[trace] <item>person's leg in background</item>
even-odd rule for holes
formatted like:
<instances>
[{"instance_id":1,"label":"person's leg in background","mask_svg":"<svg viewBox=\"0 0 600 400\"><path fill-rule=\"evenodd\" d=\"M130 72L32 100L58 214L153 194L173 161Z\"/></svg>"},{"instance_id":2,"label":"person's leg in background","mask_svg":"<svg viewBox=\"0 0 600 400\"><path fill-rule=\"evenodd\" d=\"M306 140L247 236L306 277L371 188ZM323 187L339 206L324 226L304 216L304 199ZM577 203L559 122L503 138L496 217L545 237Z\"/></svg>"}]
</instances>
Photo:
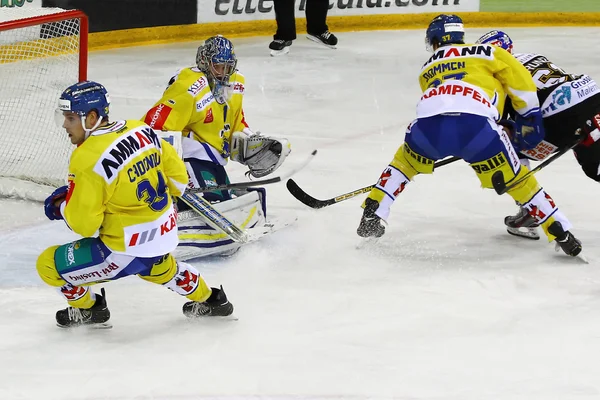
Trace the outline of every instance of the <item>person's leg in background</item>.
<instances>
[{"instance_id":1,"label":"person's leg in background","mask_svg":"<svg viewBox=\"0 0 600 400\"><path fill-rule=\"evenodd\" d=\"M269 47L271 50L271 55L285 54L289 52L289 47L296 38L295 10L294 9L295 0L277 0L273 2L277 25L277 30Z\"/></svg>"},{"instance_id":2,"label":"person's leg in background","mask_svg":"<svg viewBox=\"0 0 600 400\"><path fill-rule=\"evenodd\" d=\"M326 23L326 21L329 5L329 0L306 0L306 10L307 31L309 39L334 49L338 42L337 37L330 32Z\"/></svg>"}]
</instances>

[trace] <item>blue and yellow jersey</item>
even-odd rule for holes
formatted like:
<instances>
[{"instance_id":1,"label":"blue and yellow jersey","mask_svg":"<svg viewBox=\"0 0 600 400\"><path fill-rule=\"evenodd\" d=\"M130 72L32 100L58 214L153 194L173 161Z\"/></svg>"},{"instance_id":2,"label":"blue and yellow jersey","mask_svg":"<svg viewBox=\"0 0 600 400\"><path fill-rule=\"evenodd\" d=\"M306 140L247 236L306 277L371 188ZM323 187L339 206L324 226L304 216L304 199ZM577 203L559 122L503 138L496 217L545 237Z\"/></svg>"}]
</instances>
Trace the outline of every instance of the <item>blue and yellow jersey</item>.
<instances>
[{"instance_id":1,"label":"blue and yellow jersey","mask_svg":"<svg viewBox=\"0 0 600 400\"><path fill-rule=\"evenodd\" d=\"M224 165L230 154L230 140L232 132L241 131L247 128L242 107L245 88L245 77L237 71L230 77L230 96L225 104L218 103L210 88L208 80L204 73L195 67L181 69L171 80L162 97L142 118L151 128L168 131L181 131L183 135L205 145L204 151L208 153L208 159ZM186 144L184 140L184 154Z\"/></svg>"},{"instance_id":2,"label":"blue and yellow jersey","mask_svg":"<svg viewBox=\"0 0 600 400\"><path fill-rule=\"evenodd\" d=\"M423 95L417 109L417 117L425 117L445 113L455 113L460 112L486 116L497 120L503 111L506 95L510 98L516 111L525 118L540 109L536 93L536 87L527 69L508 52L499 47L483 44L459 45L443 46L436 50L420 71L419 82Z\"/></svg>"},{"instance_id":3,"label":"blue and yellow jersey","mask_svg":"<svg viewBox=\"0 0 600 400\"><path fill-rule=\"evenodd\" d=\"M188 179L185 165L172 146L158 137L150 127L140 121L122 120L97 129L73 152L69 166L68 184L69 188L66 200L61 206L61 212L66 222L73 231L85 237L89 237L99 230L99 237L112 251L139 257L150 257L162 255L173 251L178 243L176 217L171 197L181 195L185 189Z\"/></svg>"}]
</instances>

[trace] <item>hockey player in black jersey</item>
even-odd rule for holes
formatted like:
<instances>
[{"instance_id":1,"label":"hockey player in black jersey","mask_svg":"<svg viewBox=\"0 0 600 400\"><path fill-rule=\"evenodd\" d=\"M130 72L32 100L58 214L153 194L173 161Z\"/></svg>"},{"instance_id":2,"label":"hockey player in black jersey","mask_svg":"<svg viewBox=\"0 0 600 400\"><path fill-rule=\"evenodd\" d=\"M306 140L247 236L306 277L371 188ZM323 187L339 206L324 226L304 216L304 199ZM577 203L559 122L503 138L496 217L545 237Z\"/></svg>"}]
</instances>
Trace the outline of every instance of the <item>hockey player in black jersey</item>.
<instances>
[{"instance_id":1,"label":"hockey player in black jersey","mask_svg":"<svg viewBox=\"0 0 600 400\"><path fill-rule=\"evenodd\" d=\"M576 75L568 73L541 54L521 53L514 55L526 68L531 74L537 87L537 93L542 113L545 131L545 137L536 148L520 152L522 164L528 164L530 160L540 161L557 151L573 146L573 152L584 173L593 180L600 182L600 120L600 91L597 84L590 76L583 74ZM508 232L515 235L539 240L533 217L521 207L517 215L505 217L505 222ZM509 36L501 31L491 31L478 39L478 43L497 45L512 53L513 43ZM508 119L515 115L509 100L503 116ZM526 227L526 231L518 230Z\"/></svg>"}]
</instances>

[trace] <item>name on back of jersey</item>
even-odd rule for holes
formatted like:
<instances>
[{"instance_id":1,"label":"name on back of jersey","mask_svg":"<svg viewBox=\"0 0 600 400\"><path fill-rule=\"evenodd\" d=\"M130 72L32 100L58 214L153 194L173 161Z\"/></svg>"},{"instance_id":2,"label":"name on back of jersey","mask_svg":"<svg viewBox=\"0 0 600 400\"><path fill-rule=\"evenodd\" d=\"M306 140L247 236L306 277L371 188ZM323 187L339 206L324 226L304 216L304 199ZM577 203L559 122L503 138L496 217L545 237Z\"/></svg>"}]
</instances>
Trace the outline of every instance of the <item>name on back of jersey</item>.
<instances>
[{"instance_id":1,"label":"name on back of jersey","mask_svg":"<svg viewBox=\"0 0 600 400\"><path fill-rule=\"evenodd\" d=\"M472 46L441 48L434 53L423 66L423 70L429 65L435 62L448 58L471 57L493 60L493 48L488 45L474 45Z\"/></svg>"},{"instance_id":2,"label":"name on back of jersey","mask_svg":"<svg viewBox=\"0 0 600 400\"><path fill-rule=\"evenodd\" d=\"M109 185L116 177L118 172L128 163L143 152L152 149L161 149L160 139L152 129L146 126L141 126L130 131L111 144L105 151L94 167L94 172L103 177Z\"/></svg>"},{"instance_id":3,"label":"name on back of jersey","mask_svg":"<svg viewBox=\"0 0 600 400\"><path fill-rule=\"evenodd\" d=\"M436 74L443 73L449 71L453 71L462 70L466 67L466 63L464 62L450 61L452 62L447 62L438 64L427 70L427 71L421 75L427 81L433 78Z\"/></svg>"},{"instance_id":4,"label":"name on back of jersey","mask_svg":"<svg viewBox=\"0 0 600 400\"><path fill-rule=\"evenodd\" d=\"M472 86L467 86L464 82L454 84L453 83L443 84L436 88L428 89L421 98L422 100L437 96L446 95L459 96L466 97L480 103L489 108L493 107L491 103L488 99L484 92L478 90Z\"/></svg>"}]
</instances>

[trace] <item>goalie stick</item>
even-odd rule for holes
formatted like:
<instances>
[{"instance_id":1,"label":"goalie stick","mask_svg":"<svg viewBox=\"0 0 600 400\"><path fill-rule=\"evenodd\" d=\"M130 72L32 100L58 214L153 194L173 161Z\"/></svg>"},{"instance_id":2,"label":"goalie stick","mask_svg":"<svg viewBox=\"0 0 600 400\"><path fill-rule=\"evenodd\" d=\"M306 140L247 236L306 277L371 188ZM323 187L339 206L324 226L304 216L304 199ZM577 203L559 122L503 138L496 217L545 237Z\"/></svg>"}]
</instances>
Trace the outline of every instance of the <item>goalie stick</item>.
<instances>
[{"instance_id":1,"label":"goalie stick","mask_svg":"<svg viewBox=\"0 0 600 400\"><path fill-rule=\"evenodd\" d=\"M246 243L248 240L246 233L240 228L229 220L215 209L212 205L201 196L199 196L195 193L187 193L187 191L179 197L183 201L197 213L211 226L224 232L235 241L241 243Z\"/></svg>"},{"instance_id":2,"label":"goalie stick","mask_svg":"<svg viewBox=\"0 0 600 400\"><path fill-rule=\"evenodd\" d=\"M327 200L319 200L311 196L299 187L295 181L289 178L286 185L290 193L298 200L309 207L316 209L323 208L357 196L368 192L376 186L372 185L361 188L348 193L343 194ZM450 157L450 158L439 161L434 164L434 169L454 162L462 158L457 157Z\"/></svg>"},{"instance_id":3,"label":"goalie stick","mask_svg":"<svg viewBox=\"0 0 600 400\"><path fill-rule=\"evenodd\" d=\"M532 175L544 168L554 161L559 158L567 152L575 147L582 142L585 136L578 139L575 143L570 146L564 148L554 154L546 160L528 172L522 177L518 180L507 185L504 178L502 171L496 171L492 176L492 184L494 188L498 195L502 195L527 179Z\"/></svg>"},{"instance_id":4,"label":"goalie stick","mask_svg":"<svg viewBox=\"0 0 600 400\"><path fill-rule=\"evenodd\" d=\"M317 153L317 150L313 150L309 156L301 165L284 175L260 181L235 183L233 184L213 186L209 188L188 189L180 198L206 221L211 226L224 232L236 242L245 243L249 240L248 235L239 227L230 221L207 201L203 197L198 195L199 193L218 190L226 190L236 188L244 188L272 183L276 183L296 173L307 165Z\"/></svg>"},{"instance_id":5,"label":"goalie stick","mask_svg":"<svg viewBox=\"0 0 600 400\"><path fill-rule=\"evenodd\" d=\"M195 193L199 193L235 189L239 189L277 183L289 178L304 168L314 157L317 153L317 150L313 150L304 162L287 173L272 178L254 181L230 183L231 184L224 184L203 188L187 189L186 192Z\"/></svg>"}]
</instances>

